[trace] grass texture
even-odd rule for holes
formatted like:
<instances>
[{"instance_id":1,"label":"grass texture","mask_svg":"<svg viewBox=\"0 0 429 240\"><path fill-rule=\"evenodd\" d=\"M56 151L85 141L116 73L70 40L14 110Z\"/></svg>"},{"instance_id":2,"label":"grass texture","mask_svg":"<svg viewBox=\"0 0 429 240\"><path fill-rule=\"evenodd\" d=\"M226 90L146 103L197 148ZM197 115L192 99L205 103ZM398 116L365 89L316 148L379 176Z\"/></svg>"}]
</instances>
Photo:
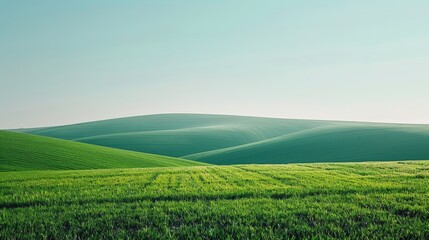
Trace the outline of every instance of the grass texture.
<instances>
[{"instance_id":1,"label":"grass texture","mask_svg":"<svg viewBox=\"0 0 429 240\"><path fill-rule=\"evenodd\" d=\"M409 161L402 162L266 165L212 166L172 168L63 171L42 171L14 173L0 173L0 238L21 239L230 239L429 239L429 161Z\"/></svg>"}]
</instances>

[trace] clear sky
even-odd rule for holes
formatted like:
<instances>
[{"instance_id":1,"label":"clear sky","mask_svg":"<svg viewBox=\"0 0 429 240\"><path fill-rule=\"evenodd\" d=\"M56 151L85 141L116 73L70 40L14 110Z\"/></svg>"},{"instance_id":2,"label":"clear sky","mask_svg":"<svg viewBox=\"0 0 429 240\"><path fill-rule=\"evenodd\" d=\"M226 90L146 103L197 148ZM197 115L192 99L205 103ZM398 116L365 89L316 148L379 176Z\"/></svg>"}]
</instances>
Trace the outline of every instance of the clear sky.
<instances>
[{"instance_id":1,"label":"clear sky","mask_svg":"<svg viewBox=\"0 0 429 240\"><path fill-rule=\"evenodd\" d=\"M65 1L12 1L0 0L0 128L12 128L56 125L126 116L173 112L214 113L292 118L329 119L392 122L429 123L429 0L372 0L350 1L344 0L272 1L268 0L168 1L94 1L81 0Z\"/></svg>"}]
</instances>

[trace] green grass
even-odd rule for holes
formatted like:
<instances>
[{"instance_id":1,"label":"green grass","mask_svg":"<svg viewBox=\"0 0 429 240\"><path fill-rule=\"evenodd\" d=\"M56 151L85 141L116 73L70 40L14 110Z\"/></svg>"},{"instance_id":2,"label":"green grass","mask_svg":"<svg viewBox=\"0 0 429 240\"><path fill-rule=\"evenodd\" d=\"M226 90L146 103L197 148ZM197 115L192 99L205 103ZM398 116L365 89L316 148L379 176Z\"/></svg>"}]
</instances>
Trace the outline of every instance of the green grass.
<instances>
[{"instance_id":1,"label":"green grass","mask_svg":"<svg viewBox=\"0 0 429 240\"><path fill-rule=\"evenodd\" d=\"M44 170L86 169L125 168L136 168L155 167L205 165L206 164L187 160L129 151L109 148L69 141L14 132L0 131L0 171Z\"/></svg>"},{"instance_id":2,"label":"green grass","mask_svg":"<svg viewBox=\"0 0 429 240\"><path fill-rule=\"evenodd\" d=\"M35 134L78 141L98 145L130 150L184 158L208 163L225 165L232 164L263 163L267 164L278 163L368 161L405 160L429 159L429 125L391 124L327 121L281 119L233 116L193 114L161 114L108 120L64 126L21 130Z\"/></svg>"},{"instance_id":3,"label":"green grass","mask_svg":"<svg viewBox=\"0 0 429 240\"><path fill-rule=\"evenodd\" d=\"M408 161L406 162L338 164L247 165L143 169L87 170L79 171L43 171L12 173L0 173L0 238L23 239L89 239L121 239L128 238L151 239L293 239L311 238L316 239L429 239L429 161Z\"/></svg>"}]
</instances>

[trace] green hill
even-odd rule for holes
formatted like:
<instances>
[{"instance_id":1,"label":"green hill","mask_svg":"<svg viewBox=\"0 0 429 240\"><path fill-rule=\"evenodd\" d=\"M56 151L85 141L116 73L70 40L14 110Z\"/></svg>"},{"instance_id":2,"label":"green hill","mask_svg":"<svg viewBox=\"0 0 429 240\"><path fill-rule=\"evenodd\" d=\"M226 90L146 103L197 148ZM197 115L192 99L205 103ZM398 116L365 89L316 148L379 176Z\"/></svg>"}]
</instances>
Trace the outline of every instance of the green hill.
<instances>
[{"instance_id":1,"label":"green hill","mask_svg":"<svg viewBox=\"0 0 429 240\"><path fill-rule=\"evenodd\" d=\"M363 125L349 126L323 127L303 131L244 145L212 151L185 156L185 158L200 161L219 164L273 163L308 162L338 162L361 161L384 160L415 160L429 158L429 127L407 126L392 126L361 124Z\"/></svg>"},{"instance_id":2,"label":"green hill","mask_svg":"<svg viewBox=\"0 0 429 240\"><path fill-rule=\"evenodd\" d=\"M165 167L168 166L182 166L203 165L202 163L174 158L109 148L87 144L70 141L19 133L0 131L0 171L42 170L79 169L125 168Z\"/></svg>"},{"instance_id":3,"label":"green hill","mask_svg":"<svg viewBox=\"0 0 429 240\"><path fill-rule=\"evenodd\" d=\"M217 164L258 163L322 162L345 161L390 160L423 159L429 158L429 125L366 123L352 122L282 119L236 116L193 114L162 114L98 121L64 126L21 130L29 133L71 140L98 145L129 150L184 158Z\"/></svg>"},{"instance_id":4,"label":"green hill","mask_svg":"<svg viewBox=\"0 0 429 240\"><path fill-rule=\"evenodd\" d=\"M299 120L281 119L223 115L197 114L159 114L157 115L149 115L130 117L97 121L61 126L30 129L22 129L18 131L28 132L39 135L47 136L71 140L105 135L135 133L154 131L171 130L189 130L201 128L212 127L239 128L236 130L240 131L244 129L254 135L260 135L255 137L260 140L262 139L279 135L311 127L328 124L331 122L325 121Z\"/></svg>"},{"instance_id":5,"label":"green hill","mask_svg":"<svg viewBox=\"0 0 429 240\"><path fill-rule=\"evenodd\" d=\"M177 157L250 143L267 139L298 131L321 126L331 125L336 122L320 121L279 119L235 116L192 114L163 114L159 115L150 115L107 120L55 127L19 130L26 132L39 135L71 140L116 148Z\"/></svg>"}]
</instances>

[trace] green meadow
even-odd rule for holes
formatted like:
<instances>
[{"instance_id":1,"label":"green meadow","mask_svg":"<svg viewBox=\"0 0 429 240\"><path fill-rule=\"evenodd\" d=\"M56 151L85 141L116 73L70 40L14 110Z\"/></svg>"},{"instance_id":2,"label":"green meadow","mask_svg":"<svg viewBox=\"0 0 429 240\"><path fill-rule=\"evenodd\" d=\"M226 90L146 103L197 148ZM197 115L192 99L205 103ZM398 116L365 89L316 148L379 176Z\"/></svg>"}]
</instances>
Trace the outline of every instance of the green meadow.
<instances>
[{"instance_id":1,"label":"green meadow","mask_svg":"<svg viewBox=\"0 0 429 240\"><path fill-rule=\"evenodd\" d=\"M429 240L429 0L375 1L157 1L141 0L105 1L66 0L34 1L0 0L0 240L312 240Z\"/></svg>"},{"instance_id":2,"label":"green meadow","mask_svg":"<svg viewBox=\"0 0 429 240\"><path fill-rule=\"evenodd\" d=\"M429 161L407 161L407 162L312 164L209 166L141 169L128 169L57 171L4 172L0 174L0 239L7 239L229 239L429 239Z\"/></svg>"},{"instance_id":3,"label":"green meadow","mask_svg":"<svg viewBox=\"0 0 429 240\"><path fill-rule=\"evenodd\" d=\"M428 125L389 124L260 118L216 115L166 114L116 119L46 128L0 131L0 239L423 239L429 239L429 160L429 131Z\"/></svg>"}]
</instances>

